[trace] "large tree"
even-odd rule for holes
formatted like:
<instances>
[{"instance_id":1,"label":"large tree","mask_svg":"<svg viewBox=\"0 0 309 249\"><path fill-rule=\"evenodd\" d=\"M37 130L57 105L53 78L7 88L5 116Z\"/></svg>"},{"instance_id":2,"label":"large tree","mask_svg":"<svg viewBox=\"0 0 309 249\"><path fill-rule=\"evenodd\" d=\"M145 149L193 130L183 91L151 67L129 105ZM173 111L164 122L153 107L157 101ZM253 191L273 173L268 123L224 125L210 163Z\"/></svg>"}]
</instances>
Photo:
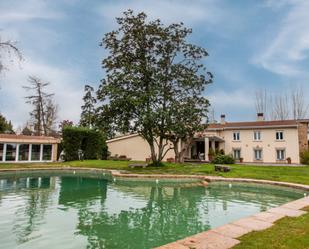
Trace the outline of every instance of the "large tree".
<instances>
[{"instance_id":1,"label":"large tree","mask_svg":"<svg viewBox=\"0 0 309 249\"><path fill-rule=\"evenodd\" d=\"M51 134L54 128L55 123L57 115L57 107L53 99L54 93L46 93L46 87L51 83L42 81L39 77L33 76L29 76L28 81L30 86L23 86L27 91L31 91L30 95L26 97L26 103L32 104L33 109L30 113L31 118L33 123L34 131L34 135L47 135Z\"/></svg>"},{"instance_id":2,"label":"large tree","mask_svg":"<svg viewBox=\"0 0 309 249\"><path fill-rule=\"evenodd\" d=\"M202 61L208 54L205 49L190 43L185 39L193 31L185 27L182 23L164 26L160 20L148 21L145 13L134 14L132 10L127 10L123 17L117 18L118 29L106 34L101 45L107 49L109 54L103 61L103 66L106 70L106 76L103 80L98 91L98 100L105 101L103 110L113 115L112 121L119 132L136 132L146 140L150 146L151 156L154 165L159 165L169 149L173 149L168 140L169 134L173 132L172 117L175 107L186 99L199 99L196 103L205 113L206 109L205 105L207 101L202 95L206 85L212 81L212 74L207 71ZM189 104L187 111L192 108Z\"/></svg>"},{"instance_id":3,"label":"large tree","mask_svg":"<svg viewBox=\"0 0 309 249\"><path fill-rule=\"evenodd\" d=\"M95 122L96 104L97 100L96 100L94 92L94 88L89 85L85 85L84 92L85 90L85 96L84 94L83 101L84 103L81 108L82 110L81 116L80 123L81 126L91 128L94 126Z\"/></svg>"}]
</instances>

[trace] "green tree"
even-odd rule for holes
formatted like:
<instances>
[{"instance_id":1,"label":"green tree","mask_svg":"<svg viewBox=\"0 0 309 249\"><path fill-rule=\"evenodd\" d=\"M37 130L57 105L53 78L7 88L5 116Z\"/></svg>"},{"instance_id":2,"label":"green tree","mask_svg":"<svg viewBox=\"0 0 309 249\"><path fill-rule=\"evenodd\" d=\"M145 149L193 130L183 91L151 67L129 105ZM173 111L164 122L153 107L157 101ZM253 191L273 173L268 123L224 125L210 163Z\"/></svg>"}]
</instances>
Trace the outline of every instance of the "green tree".
<instances>
[{"instance_id":1,"label":"green tree","mask_svg":"<svg viewBox=\"0 0 309 249\"><path fill-rule=\"evenodd\" d=\"M0 133L8 133L13 134L14 132L13 127L11 121L7 121L5 117L1 114L0 115Z\"/></svg>"},{"instance_id":2,"label":"green tree","mask_svg":"<svg viewBox=\"0 0 309 249\"><path fill-rule=\"evenodd\" d=\"M85 85L84 92L85 90L85 94L83 98L84 104L81 108L82 110L81 116L80 123L81 126L90 128L94 126L95 120L96 106L95 106L97 101L95 97L94 96L94 88L89 85Z\"/></svg>"},{"instance_id":3,"label":"green tree","mask_svg":"<svg viewBox=\"0 0 309 249\"><path fill-rule=\"evenodd\" d=\"M25 126L22 130L21 134L23 135L27 135L31 136L33 132L32 131L28 126Z\"/></svg>"},{"instance_id":4,"label":"green tree","mask_svg":"<svg viewBox=\"0 0 309 249\"><path fill-rule=\"evenodd\" d=\"M101 44L108 50L109 54L102 62L103 66L106 70L106 76L102 81L98 91L98 99L103 102L104 112L112 114L111 125L121 132L136 132L146 140L150 147L152 160L154 165L159 165L167 152L173 148L168 140L168 136L173 132L172 121L172 115L176 106L187 98L191 99L198 98L197 105L202 104L201 109L207 101L202 96L206 85L212 82L212 74L206 70L203 59L209 55L205 49L187 42L187 36L191 34L192 30L185 27L182 23L165 26L159 20L147 21L147 16L144 12L134 15L133 10L127 10L123 17L117 18L118 29L108 33L104 37Z\"/></svg>"},{"instance_id":5,"label":"green tree","mask_svg":"<svg viewBox=\"0 0 309 249\"><path fill-rule=\"evenodd\" d=\"M206 125L207 115L209 104L208 100L203 97L193 96L187 96L183 99L178 99L178 101L175 101L173 110L170 115L169 120L170 131L168 133L168 140L172 142L175 155L175 161L180 163L184 163L184 155L190 145L193 141L194 136L197 132L201 132L206 129Z\"/></svg>"}]
</instances>

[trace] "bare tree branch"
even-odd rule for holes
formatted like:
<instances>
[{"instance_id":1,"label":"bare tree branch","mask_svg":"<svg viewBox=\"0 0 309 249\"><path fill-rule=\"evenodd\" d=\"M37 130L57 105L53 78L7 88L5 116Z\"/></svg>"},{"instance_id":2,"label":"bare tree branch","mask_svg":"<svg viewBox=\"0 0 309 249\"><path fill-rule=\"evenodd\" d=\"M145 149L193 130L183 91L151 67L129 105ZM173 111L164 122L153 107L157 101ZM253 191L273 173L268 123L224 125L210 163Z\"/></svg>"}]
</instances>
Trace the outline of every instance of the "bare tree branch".
<instances>
[{"instance_id":1,"label":"bare tree branch","mask_svg":"<svg viewBox=\"0 0 309 249\"><path fill-rule=\"evenodd\" d=\"M23 57L22 58L22 54L15 44L17 43L10 40L2 41L0 36L0 74L4 69L8 69L8 68L5 64L4 60L5 56L8 56L10 58L14 57L21 61Z\"/></svg>"}]
</instances>

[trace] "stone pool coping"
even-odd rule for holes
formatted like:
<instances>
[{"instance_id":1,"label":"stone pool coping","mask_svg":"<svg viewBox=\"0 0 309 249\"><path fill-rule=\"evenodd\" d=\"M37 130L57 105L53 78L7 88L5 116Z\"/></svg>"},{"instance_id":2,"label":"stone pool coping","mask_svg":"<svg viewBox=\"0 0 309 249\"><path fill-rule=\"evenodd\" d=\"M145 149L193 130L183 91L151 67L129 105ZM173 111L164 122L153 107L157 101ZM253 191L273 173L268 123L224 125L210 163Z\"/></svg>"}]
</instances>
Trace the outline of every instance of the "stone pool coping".
<instances>
[{"instance_id":1,"label":"stone pool coping","mask_svg":"<svg viewBox=\"0 0 309 249\"><path fill-rule=\"evenodd\" d=\"M155 248L158 249L226 249L231 248L240 243L240 242L237 238L254 231L260 231L268 228L274 225L275 222L284 217L298 217L308 212L301 210L309 205L309 196L285 204L275 208L272 208L264 212L261 212L204 232ZM284 182L279 182L267 180L263 180L242 178L227 178L215 176L188 175L152 174L136 174L126 173L125 171L93 168L69 167L39 167L37 168L27 168L5 169L0 169L0 173L11 172L44 171L48 171L52 170L59 171L65 170L74 171L84 171L92 173L96 173L109 172L114 178L151 178L156 179L160 178L185 179L198 179L204 182L216 182L220 181L231 182L238 182L264 184L288 187L309 191L309 185Z\"/></svg>"}]
</instances>

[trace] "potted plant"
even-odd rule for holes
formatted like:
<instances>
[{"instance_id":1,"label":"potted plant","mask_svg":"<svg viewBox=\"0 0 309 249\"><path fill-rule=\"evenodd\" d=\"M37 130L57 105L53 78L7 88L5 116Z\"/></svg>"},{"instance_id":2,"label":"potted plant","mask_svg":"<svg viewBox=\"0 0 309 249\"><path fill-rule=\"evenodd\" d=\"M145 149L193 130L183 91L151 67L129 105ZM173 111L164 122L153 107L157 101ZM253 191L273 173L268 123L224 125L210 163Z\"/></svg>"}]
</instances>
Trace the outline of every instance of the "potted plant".
<instances>
[{"instance_id":1,"label":"potted plant","mask_svg":"<svg viewBox=\"0 0 309 249\"><path fill-rule=\"evenodd\" d=\"M241 156L239 160L241 164L242 163L243 163L244 160Z\"/></svg>"},{"instance_id":2,"label":"potted plant","mask_svg":"<svg viewBox=\"0 0 309 249\"><path fill-rule=\"evenodd\" d=\"M291 164L292 162L291 158L289 156L287 159L288 164Z\"/></svg>"}]
</instances>

